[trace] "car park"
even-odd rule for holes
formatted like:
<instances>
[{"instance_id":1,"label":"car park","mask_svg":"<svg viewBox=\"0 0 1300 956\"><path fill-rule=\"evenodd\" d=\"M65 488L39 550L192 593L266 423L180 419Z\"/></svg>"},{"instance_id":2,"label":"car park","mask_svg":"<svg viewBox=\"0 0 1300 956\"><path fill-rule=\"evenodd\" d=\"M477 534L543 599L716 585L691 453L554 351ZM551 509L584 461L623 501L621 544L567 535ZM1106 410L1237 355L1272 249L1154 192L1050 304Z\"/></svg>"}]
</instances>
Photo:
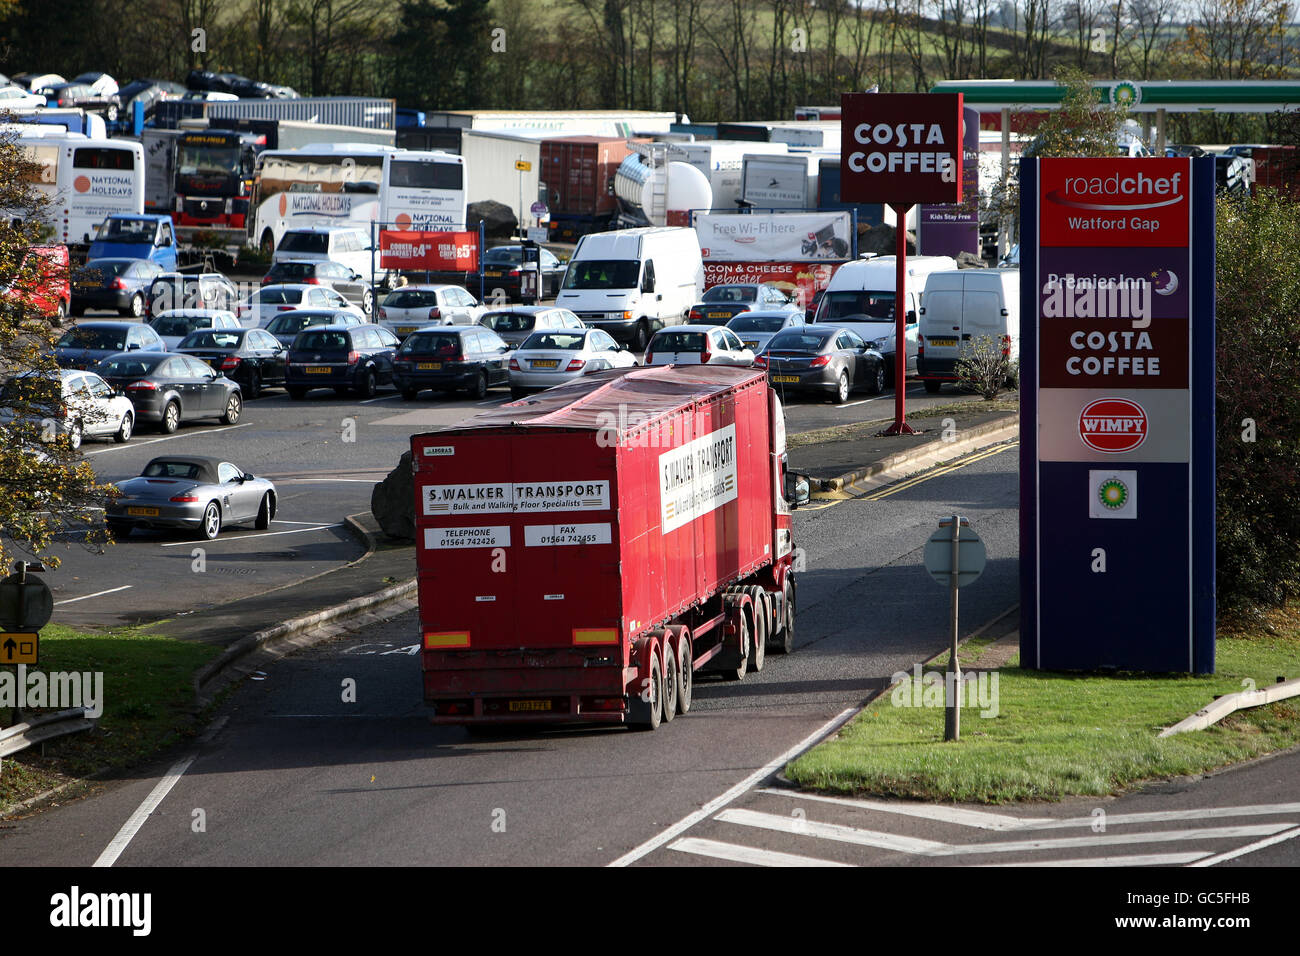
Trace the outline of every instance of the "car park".
<instances>
[{"instance_id":1,"label":"car park","mask_svg":"<svg viewBox=\"0 0 1300 956\"><path fill-rule=\"evenodd\" d=\"M142 259L118 258L91 259L73 274L71 284L71 312L76 317L91 309L112 309L124 316L143 317L147 292L152 282L163 271L158 265Z\"/></svg>"},{"instance_id":2,"label":"car park","mask_svg":"<svg viewBox=\"0 0 1300 956\"><path fill-rule=\"evenodd\" d=\"M378 272L378 255L372 247L370 235L364 230L353 227L329 226L291 228L284 233L273 255L272 264L290 260L328 260L341 263L357 274L369 277L374 269Z\"/></svg>"},{"instance_id":3,"label":"car park","mask_svg":"<svg viewBox=\"0 0 1300 956\"><path fill-rule=\"evenodd\" d=\"M489 292L499 288L509 301L520 301L524 250L520 244L491 247L483 253L482 266L485 285ZM554 254L544 247L538 247L541 298L553 298L557 295L564 276L565 267Z\"/></svg>"},{"instance_id":4,"label":"car park","mask_svg":"<svg viewBox=\"0 0 1300 956\"><path fill-rule=\"evenodd\" d=\"M759 310L740 313L727 323L726 327L737 334L745 346L757 355L762 351L773 336L786 329L805 326L804 315L799 311L783 310Z\"/></svg>"},{"instance_id":5,"label":"car park","mask_svg":"<svg viewBox=\"0 0 1300 956\"><path fill-rule=\"evenodd\" d=\"M69 275L70 259L67 247L60 245L30 246L16 275L0 278L0 298L27 307L52 318L56 325L62 325L71 308L71 295Z\"/></svg>"},{"instance_id":6,"label":"car park","mask_svg":"<svg viewBox=\"0 0 1300 956\"><path fill-rule=\"evenodd\" d=\"M145 315L155 315L164 311L180 309L213 309L233 312L239 303L239 295L234 283L221 273L188 273L170 272L159 275L151 282L145 301Z\"/></svg>"},{"instance_id":7,"label":"car park","mask_svg":"<svg viewBox=\"0 0 1300 956\"><path fill-rule=\"evenodd\" d=\"M200 329L239 329L240 325L232 312L213 309L177 309L163 312L151 319L148 324L162 339L168 350L175 350L181 341L194 331Z\"/></svg>"},{"instance_id":8,"label":"car park","mask_svg":"<svg viewBox=\"0 0 1300 956\"><path fill-rule=\"evenodd\" d=\"M333 289L354 305L358 306L365 315L370 316L373 305L373 295L368 281L361 275L341 263L330 260L296 259L285 259L273 264L261 284L298 284L319 285Z\"/></svg>"},{"instance_id":9,"label":"car park","mask_svg":"<svg viewBox=\"0 0 1300 956\"><path fill-rule=\"evenodd\" d=\"M132 401L135 408L137 421L156 423L164 434L174 433L182 422L204 419L217 419L227 425L236 425L242 414L242 393L238 385L199 359L183 354L155 352L122 352L106 356L95 369L102 378Z\"/></svg>"},{"instance_id":10,"label":"car park","mask_svg":"<svg viewBox=\"0 0 1300 956\"><path fill-rule=\"evenodd\" d=\"M40 441L51 441L55 436L46 423L54 423L53 431L65 436L73 449L80 448L83 438L110 437L118 443L127 442L134 430L135 412L132 402L117 392L95 372L66 369L57 373L57 397L54 376L36 371L28 371L9 380L0 393L0 423L8 424L22 418L40 431Z\"/></svg>"},{"instance_id":11,"label":"car park","mask_svg":"<svg viewBox=\"0 0 1300 956\"><path fill-rule=\"evenodd\" d=\"M243 395L250 400L258 397L264 387L285 385L288 349L265 329L206 329L192 332L181 341L175 350L204 361L212 368L239 384Z\"/></svg>"},{"instance_id":12,"label":"car park","mask_svg":"<svg viewBox=\"0 0 1300 956\"><path fill-rule=\"evenodd\" d=\"M386 329L370 324L349 326L331 325L308 329L298 334L289 350L286 388L291 398L302 399L312 389L329 387L341 394L351 391L361 398L374 398L379 385L394 385L394 355L399 343L394 335Z\"/></svg>"},{"instance_id":13,"label":"car park","mask_svg":"<svg viewBox=\"0 0 1300 956\"><path fill-rule=\"evenodd\" d=\"M508 363L511 394L515 398L573 380L587 374L610 368L628 368L638 365L636 356L600 329L573 329L534 331L512 354Z\"/></svg>"},{"instance_id":14,"label":"car park","mask_svg":"<svg viewBox=\"0 0 1300 956\"><path fill-rule=\"evenodd\" d=\"M839 404L847 402L853 390L863 389L872 395L879 395L886 387L887 361L879 351L870 347L854 330L818 325L786 330L774 337L754 364L767 369L769 382L781 393L810 392L829 396Z\"/></svg>"},{"instance_id":15,"label":"car park","mask_svg":"<svg viewBox=\"0 0 1300 956\"><path fill-rule=\"evenodd\" d=\"M235 307L235 312L243 326L267 328L278 314L304 309L351 312L360 322L365 320L364 313L333 289L305 284L281 284L264 286Z\"/></svg>"},{"instance_id":16,"label":"car park","mask_svg":"<svg viewBox=\"0 0 1300 956\"><path fill-rule=\"evenodd\" d=\"M267 326L265 330L286 347L291 347L298 334L308 328L331 325L348 327L366 324L361 318L354 313L337 309L305 309L286 312L276 316Z\"/></svg>"},{"instance_id":17,"label":"car park","mask_svg":"<svg viewBox=\"0 0 1300 956\"><path fill-rule=\"evenodd\" d=\"M137 477L116 484L118 495L108 501L105 508L106 525L116 538L124 538L136 528L193 530L206 540L215 539L223 528L238 524L250 524L259 531L267 529L277 510L277 493L272 481L252 475L230 462L216 458L197 456L166 456L152 459Z\"/></svg>"},{"instance_id":18,"label":"car park","mask_svg":"<svg viewBox=\"0 0 1300 956\"><path fill-rule=\"evenodd\" d=\"M427 389L448 393L461 389L478 399L485 398L489 388L509 383L510 346L492 330L480 327L451 326L420 329L408 336L402 343L395 360L395 384L405 400L414 399L420 390Z\"/></svg>"},{"instance_id":19,"label":"car park","mask_svg":"<svg viewBox=\"0 0 1300 956\"><path fill-rule=\"evenodd\" d=\"M753 351L747 348L735 333L724 327L694 324L677 326L659 331L652 339L645 353L645 365L701 364L743 366L752 366L755 357Z\"/></svg>"},{"instance_id":20,"label":"car park","mask_svg":"<svg viewBox=\"0 0 1300 956\"><path fill-rule=\"evenodd\" d=\"M164 352L166 347L159 335L149 326L136 322L114 321L89 321L80 323L64 333L55 343L55 359L60 368L93 369L104 357L121 352Z\"/></svg>"},{"instance_id":21,"label":"car park","mask_svg":"<svg viewBox=\"0 0 1300 956\"><path fill-rule=\"evenodd\" d=\"M486 310L471 293L459 286L448 284L405 285L391 292L382 300L378 313L379 324L390 330L400 338L419 328L432 324L451 325L471 325L479 321Z\"/></svg>"},{"instance_id":22,"label":"car park","mask_svg":"<svg viewBox=\"0 0 1300 956\"><path fill-rule=\"evenodd\" d=\"M785 292L773 285L762 283L730 283L712 287L704 292L702 300L691 307L688 321L694 324L708 324L725 325L738 314L753 310L797 309Z\"/></svg>"},{"instance_id":23,"label":"car park","mask_svg":"<svg viewBox=\"0 0 1300 956\"><path fill-rule=\"evenodd\" d=\"M544 306L519 306L505 309L494 309L486 313L478 320L478 324L491 329L505 341L516 347L536 331L562 329L581 329L587 326L573 313L566 309Z\"/></svg>"}]
</instances>

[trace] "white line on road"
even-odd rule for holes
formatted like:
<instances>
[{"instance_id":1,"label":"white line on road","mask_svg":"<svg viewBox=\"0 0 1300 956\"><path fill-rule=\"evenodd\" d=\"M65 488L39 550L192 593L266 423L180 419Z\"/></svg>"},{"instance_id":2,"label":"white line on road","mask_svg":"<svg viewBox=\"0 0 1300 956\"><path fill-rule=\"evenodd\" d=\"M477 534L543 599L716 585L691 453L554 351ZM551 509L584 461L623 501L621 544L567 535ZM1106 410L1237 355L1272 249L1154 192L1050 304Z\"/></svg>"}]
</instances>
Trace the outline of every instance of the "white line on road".
<instances>
[{"instance_id":1,"label":"white line on road","mask_svg":"<svg viewBox=\"0 0 1300 956\"><path fill-rule=\"evenodd\" d=\"M111 867L128 845L149 817L179 780L196 758L197 754L191 754L176 763L158 783L121 829L95 862L93 867Z\"/></svg>"},{"instance_id":2,"label":"white line on road","mask_svg":"<svg viewBox=\"0 0 1300 956\"><path fill-rule=\"evenodd\" d=\"M129 442L93 452L84 453L82 457L90 457L115 451L129 450L151 444L180 438L193 437L220 432L224 433L240 428L247 427L253 423L244 423L231 426L224 426L220 428L212 428L175 434L140 442Z\"/></svg>"},{"instance_id":3,"label":"white line on road","mask_svg":"<svg viewBox=\"0 0 1300 956\"><path fill-rule=\"evenodd\" d=\"M360 401L358 404L365 405L382 401L392 400L393 399L399 397L396 393L392 395L387 395Z\"/></svg>"},{"instance_id":4,"label":"white line on road","mask_svg":"<svg viewBox=\"0 0 1300 956\"><path fill-rule=\"evenodd\" d=\"M1013 816L946 806L888 802L816 795L774 788L761 788L757 793L788 797L792 799L816 801L853 807L868 810L923 818L945 823L996 831L1016 830L1040 821L1037 819L1026 819ZM1096 821L1089 817L1089 825Z\"/></svg>"},{"instance_id":5,"label":"white line on road","mask_svg":"<svg viewBox=\"0 0 1300 956\"><path fill-rule=\"evenodd\" d=\"M654 837L608 865L612 867L625 867L657 849L738 797L808 747L846 722L857 712L857 708L848 708L827 722L803 740L750 775L722 794Z\"/></svg>"},{"instance_id":6,"label":"white line on road","mask_svg":"<svg viewBox=\"0 0 1300 956\"><path fill-rule=\"evenodd\" d=\"M1116 825L1227 818L1266 815L1300 814L1300 803L1287 803L1204 808L1200 809L1120 814L1107 814L1104 819L1107 828ZM1024 821L1021 829L1046 829L1080 827L1091 827L1099 819L1090 816L1053 820Z\"/></svg>"},{"instance_id":7,"label":"white line on road","mask_svg":"<svg viewBox=\"0 0 1300 956\"><path fill-rule=\"evenodd\" d=\"M244 535L237 538L215 539L201 543L204 546L221 543L235 543L255 538L302 533L339 527L343 527L343 523L326 524L286 531L259 533L261 534ZM164 548L200 546L194 541L181 541L159 545Z\"/></svg>"},{"instance_id":8,"label":"white line on road","mask_svg":"<svg viewBox=\"0 0 1300 956\"><path fill-rule=\"evenodd\" d=\"M273 519L272 523L277 524L281 524L305 526L316 526L320 525L320 521L314 522L292 521L277 519Z\"/></svg>"},{"instance_id":9,"label":"white line on road","mask_svg":"<svg viewBox=\"0 0 1300 956\"><path fill-rule=\"evenodd\" d=\"M1066 860L1039 861L987 864L975 864L982 866L986 865L994 868L1003 867L1113 867L1184 865L1208 856L1205 852L1190 851L1161 854L1077 858Z\"/></svg>"},{"instance_id":10,"label":"white line on road","mask_svg":"<svg viewBox=\"0 0 1300 956\"><path fill-rule=\"evenodd\" d=\"M54 602L55 606L81 601L122 591L134 587L127 585L74 598Z\"/></svg>"},{"instance_id":11,"label":"white line on road","mask_svg":"<svg viewBox=\"0 0 1300 956\"><path fill-rule=\"evenodd\" d=\"M942 854L950 846L940 842L808 820L800 816L784 816L743 809L727 809L713 819L723 822L780 832L832 840L838 842L871 847L916 855Z\"/></svg>"},{"instance_id":12,"label":"white line on road","mask_svg":"<svg viewBox=\"0 0 1300 956\"><path fill-rule=\"evenodd\" d=\"M772 867L850 867L850 864L797 855L759 849L699 838L687 837L668 845L668 849L740 863Z\"/></svg>"},{"instance_id":13,"label":"white line on road","mask_svg":"<svg viewBox=\"0 0 1300 956\"><path fill-rule=\"evenodd\" d=\"M1160 831L1126 834L1100 834L1092 836L1036 840L1012 841L950 846L933 854L943 856L1012 852L1031 852L1070 848L1139 843L1175 842L1197 840L1225 839L1273 834L1295 825L1289 822L1270 824Z\"/></svg>"},{"instance_id":14,"label":"white line on road","mask_svg":"<svg viewBox=\"0 0 1300 956\"><path fill-rule=\"evenodd\" d=\"M1300 836L1300 827L1296 828L1234 850L1192 863L1192 867L1209 867L1247 854Z\"/></svg>"}]
</instances>

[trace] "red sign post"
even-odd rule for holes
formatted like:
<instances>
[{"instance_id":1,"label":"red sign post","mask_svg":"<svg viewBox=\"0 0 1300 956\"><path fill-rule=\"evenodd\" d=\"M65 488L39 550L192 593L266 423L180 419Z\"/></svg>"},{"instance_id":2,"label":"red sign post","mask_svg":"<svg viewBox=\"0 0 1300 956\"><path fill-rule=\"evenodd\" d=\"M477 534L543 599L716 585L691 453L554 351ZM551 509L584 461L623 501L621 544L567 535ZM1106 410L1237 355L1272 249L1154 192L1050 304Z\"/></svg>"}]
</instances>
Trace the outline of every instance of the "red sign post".
<instances>
[{"instance_id":1,"label":"red sign post","mask_svg":"<svg viewBox=\"0 0 1300 956\"><path fill-rule=\"evenodd\" d=\"M906 257L906 214L915 203L956 204L962 202L962 94L911 93L907 94L848 93L841 96L842 123L850 138L841 151L841 200L859 203L888 203L896 213L896 272L895 306L896 328L895 422L885 432L890 435L915 433L906 422L904 401L906 361L905 329Z\"/></svg>"}]
</instances>

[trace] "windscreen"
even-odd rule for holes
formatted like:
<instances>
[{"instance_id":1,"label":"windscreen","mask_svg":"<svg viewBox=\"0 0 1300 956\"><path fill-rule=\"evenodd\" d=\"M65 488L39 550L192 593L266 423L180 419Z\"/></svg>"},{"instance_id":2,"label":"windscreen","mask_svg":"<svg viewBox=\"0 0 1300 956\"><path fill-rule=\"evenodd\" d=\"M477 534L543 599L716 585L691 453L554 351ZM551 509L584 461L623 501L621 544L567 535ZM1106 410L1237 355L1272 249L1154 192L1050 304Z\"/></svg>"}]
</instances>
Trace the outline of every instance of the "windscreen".
<instances>
[{"instance_id":1,"label":"windscreen","mask_svg":"<svg viewBox=\"0 0 1300 956\"><path fill-rule=\"evenodd\" d=\"M328 250L328 234L319 233L297 232L290 231L285 234L277 251L305 253L324 255Z\"/></svg>"},{"instance_id":2,"label":"windscreen","mask_svg":"<svg viewBox=\"0 0 1300 956\"><path fill-rule=\"evenodd\" d=\"M181 175L232 175L238 172L240 153L239 146L189 145L181 145L178 151L177 169Z\"/></svg>"},{"instance_id":3,"label":"windscreen","mask_svg":"<svg viewBox=\"0 0 1300 956\"><path fill-rule=\"evenodd\" d=\"M706 346L706 334L699 332L685 332L675 331L658 333L652 342L649 351L656 352L703 352Z\"/></svg>"},{"instance_id":4,"label":"windscreen","mask_svg":"<svg viewBox=\"0 0 1300 956\"><path fill-rule=\"evenodd\" d=\"M563 285L564 289L627 289L637 287L639 278L640 266L638 260L581 260L570 263Z\"/></svg>"},{"instance_id":5,"label":"windscreen","mask_svg":"<svg viewBox=\"0 0 1300 956\"><path fill-rule=\"evenodd\" d=\"M849 290L845 291L828 291L824 296L815 321L822 322L850 321L871 322L886 322L894 320L894 292L876 290L864 291Z\"/></svg>"},{"instance_id":6,"label":"windscreen","mask_svg":"<svg viewBox=\"0 0 1300 956\"><path fill-rule=\"evenodd\" d=\"M504 311L490 313L484 316L479 323L497 332L521 332L533 329L537 318L534 314Z\"/></svg>"},{"instance_id":7,"label":"windscreen","mask_svg":"<svg viewBox=\"0 0 1300 956\"><path fill-rule=\"evenodd\" d=\"M209 316L177 317L161 317L154 322L152 326L160 336L184 336L198 328L206 328L211 326L213 319Z\"/></svg>"},{"instance_id":8,"label":"windscreen","mask_svg":"<svg viewBox=\"0 0 1300 956\"><path fill-rule=\"evenodd\" d=\"M737 332L773 333L782 329L786 321L786 317L776 316L756 316L751 313L739 316L728 323L728 328Z\"/></svg>"},{"instance_id":9,"label":"windscreen","mask_svg":"<svg viewBox=\"0 0 1300 956\"><path fill-rule=\"evenodd\" d=\"M816 353L821 351L829 336L825 335L819 335L814 332L786 331L775 336L769 343L767 348L768 352L785 351Z\"/></svg>"},{"instance_id":10,"label":"windscreen","mask_svg":"<svg viewBox=\"0 0 1300 956\"><path fill-rule=\"evenodd\" d=\"M325 313L295 312L278 316L268 324L267 331L274 335L282 335L295 333L310 326L328 324L333 321L333 313Z\"/></svg>"},{"instance_id":11,"label":"windscreen","mask_svg":"<svg viewBox=\"0 0 1300 956\"><path fill-rule=\"evenodd\" d=\"M75 277L78 281L87 282L103 282L123 274L135 260L119 259L105 259L101 260L93 260L77 272Z\"/></svg>"},{"instance_id":12,"label":"windscreen","mask_svg":"<svg viewBox=\"0 0 1300 956\"><path fill-rule=\"evenodd\" d=\"M399 350L401 354L419 353L424 354L451 355L459 354L461 350L460 338L456 333L438 332L415 332L406 339Z\"/></svg>"},{"instance_id":13,"label":"windscreen","mask_svg":"<svg viewBox=\"0 0 1300 956\"><path fill-rule=\"evenodd\" d=\"M345 333L337 331L309 331L299 335L294 344L296 350L337 351L348 351L351 347L350 337Z\"/></svg>"},{"instance_id":14,"label":"windscreen","mask_svg":"<svg viewBox=\"0 0 1300 956\"><path fill-rule=\"evenodd\" d=\"M83 327L71 330L63 335L57 342L58 348L76 348L119 351L125 350L127 332L121 329L100 329Z\"/></svg>"},{"instance_id":15,"label":"windscreen","mask_svg":"<svg viewBox=\"0 0 1300 956\"><path fill-rule=\"evenodd\" d=\"M586 333L542 332L531 334L522 344L521 349L553 349L577 351L582 349L586 340Z\"/></svg>"},{"instance_id":16,"label":"windscreen","mask_svg":"<svg viewBox=\"0 0 1300 956\"><path fill-rule=\"evenodd\" d=\"M182 349L199 348L218 348L222 349L237 348L241 341L241 333L216 330L201 330L189 333L179 344L178 348Z\"/></svg>"},{"instance_id":17,"label":"windscreen","mask_svg":"<svg viewBox=\"0 0 1300 956\"><path fill-rule=\"evenodd\" d=\"M704 293L702 301L716 303L747 303L756 301L757 291L754 286L715 286Z\"/></svg>"},{"instance_id":18,"label":"windscreen","mask_svg":"<svg viewBox=\"0 0 1300 956\"><path fill-rule=\"evenodd\" d=\"M463 166L457 163L428 161L406 161L392 160L389 167L389 183L391 187L406 188L456 190L462 189L463 177Z\"/></svg>"},{"instance_id":19,"label":"windscreen","mask_svg":"<svg viewBox=\"0 0 1300 956\"><path fill-rule=\"evenodd\" d=\"M401 308L429 308L437 306L436 292L425 290L414 290L404 289L395 291L386 296L382 303L384 307Z\"/></svg>"},{"instance_id":20,"label":"windscreen","mask_svg":"<svg viewBox=\"0 0 1300 956\"><path fill-rule=\"evenodd\" d=\"M142 473L143 477L162 477L195 480L202 477L202 467L196 463L180 461L171 461L158 459L150 462Z\"/></svg>"},{"instance_id":21,"label":"windscreen","mask_svg":"<svg viewBox=\"0 0 1300 956\"><path fill-rule=\"evenodd\" d=\"M156 366L169 357L165 355L147 356L125 356L104 360L96 368L96 372L104 378L113 378L117 379L142 377L151 373Z\"/></svg>"},{"instance_id":22,"label":"windscreen","mask_svg":"<svg viewBox=\"0 0 1300 956\"><path fill-rule=\"evenodd\" d=\"M286 282L298 282L305 278L313 277L315 273L316 263L290 262L282 262L272 266L269 275Z\"/></svg>"},{"instance_id":23,"label":"windscreen","mask_svg":"<svg viewBox=\"0 0 1300 956\"><path fill-rule=\"evenodd\" d=\"M299 304L303 295L303 290L297 289L270 288L261 290L252 297L258 303L264 305Z\"/></svg>"}]
</instances>

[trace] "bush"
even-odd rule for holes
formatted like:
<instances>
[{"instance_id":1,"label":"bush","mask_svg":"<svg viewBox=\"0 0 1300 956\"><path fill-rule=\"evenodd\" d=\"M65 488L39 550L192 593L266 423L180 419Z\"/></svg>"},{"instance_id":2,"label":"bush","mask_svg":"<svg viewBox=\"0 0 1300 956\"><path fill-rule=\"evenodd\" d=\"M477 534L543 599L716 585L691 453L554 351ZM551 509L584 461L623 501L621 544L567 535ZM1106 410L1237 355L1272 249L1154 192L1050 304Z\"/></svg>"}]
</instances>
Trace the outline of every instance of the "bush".
<instances>
[{"instance_id":1,"label":"bush","mask_svg":"<svg viewBox=\"0 0 1300 956\"><path fill-rule=\"evenodd\" d=\"M1002 390L1012 388L1018 379L1018 361L1011 360L1005 353L1001 342L986 334L973 339L969 349L958 362L955 369L959 385L980 394L985 401L993 401Z\"/></svg>"},{"instance_id":2,"label":"bush","mask_svg":"<svg viewBox=\"0 0 1300 956\"><path fill-rule=\"evenodd\" d=\"M1300 204L1263 189L1255 199L1219 199L1216 228L1217 283L1216 414L1217 486L1217 584L1219 605L1228 610L1283 603L1300 591L1300 377L1300 262L1294 246L1300 233Z\"/></svg>"}]
</instances>

